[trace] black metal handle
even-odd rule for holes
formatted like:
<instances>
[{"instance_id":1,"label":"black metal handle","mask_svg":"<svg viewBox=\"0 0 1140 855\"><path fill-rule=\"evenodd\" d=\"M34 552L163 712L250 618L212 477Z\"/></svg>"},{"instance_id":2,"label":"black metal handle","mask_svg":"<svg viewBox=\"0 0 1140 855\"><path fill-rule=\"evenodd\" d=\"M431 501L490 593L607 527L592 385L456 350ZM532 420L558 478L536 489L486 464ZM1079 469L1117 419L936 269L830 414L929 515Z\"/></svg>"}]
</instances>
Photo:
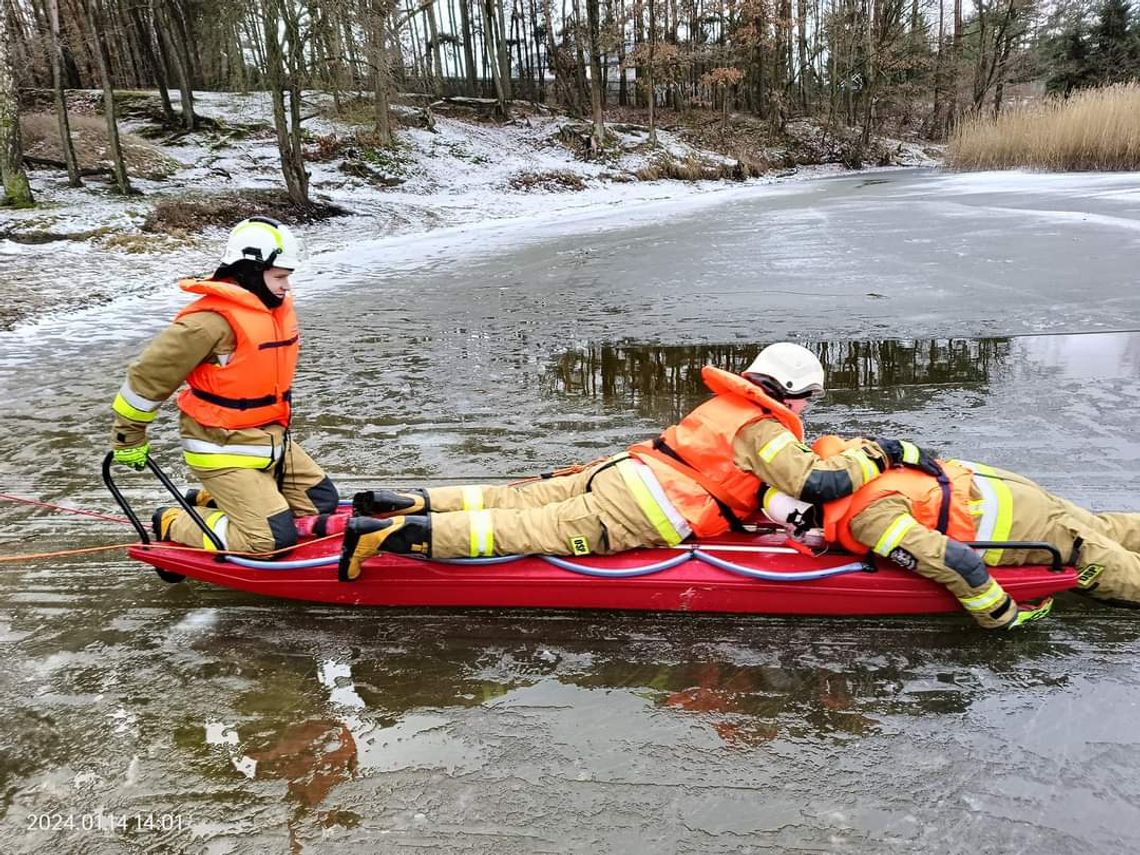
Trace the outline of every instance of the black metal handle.
<instances>
[{"instance_id":1,"label":"black metal handle","mask_svg":"<svg viewBox=\"0 0 1140 855\"><path fill-rule=\"evenodd\" d=\"M1052 555L1051 571L1057 573L1064 572L1064 563L1058 549L1050 543L1035 541L971 541L964 544L973 548L1006 550L1006 549L1047 551Z\"/></svg>"},{"instance_id":2,"label":"black metal handle","mask_svg":"<svg viewBox=\"0 0 1140 855\"><path fill-rule=\"evenodd\" d=\"M179 505L192 519L218 551L225 551L225 546L216 533L212 531L198 513L151 455L148 455L146 463L149 469L174 498ZM113 452L108 452L103 460L102 467L103 480L109 491L135 528L143 544L149 544L151 539L147 531L116 484L111 474L113 459Z\"/></svg>"}]
</instances>

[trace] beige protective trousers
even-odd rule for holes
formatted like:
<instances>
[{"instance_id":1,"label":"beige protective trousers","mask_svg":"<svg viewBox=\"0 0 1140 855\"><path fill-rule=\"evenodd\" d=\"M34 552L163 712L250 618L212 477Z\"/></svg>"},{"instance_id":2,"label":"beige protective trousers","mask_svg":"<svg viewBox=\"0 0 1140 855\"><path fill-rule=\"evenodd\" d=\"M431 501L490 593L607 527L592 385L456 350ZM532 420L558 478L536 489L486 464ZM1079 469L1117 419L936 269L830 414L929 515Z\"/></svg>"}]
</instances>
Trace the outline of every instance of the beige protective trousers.
<instances>
[{"instance_id":1,"label":"beige protective trousers","mask_svg":"<svg viewBox=\"0 0 1140 855\"><path fill-rule=\"evenodd\" d=\"M1008 540L1044 541L1056 547L1066 563L1073 555L1076 544L1075 564L1084 579L1100 573L1084 591L1099 599L1140 606L1140 513L1093 513L1051 493L1021 475L996 468L992 471L1008 486L1012 500L1012 520ZM980 588L970 586L944 563L946 539L919 527L908 532L899 545L917 559L916 571L945 585L960 599L978 595ZM902 496L888 496L864 510L852 522L852 533L861 543L874 544L908 506ZM1050 554L1040 551L1003 550L996 564L1000 566L1049 563ZM980 498L975 489L974 499Z\"/></svg>"},{"instance_id":2,"label":"beige protective trousers","mask_svg":"<svg viewBox=\"0 0 1140 855\"><path fill-rule=\"evenodd\" d=\"M335 511L338 499L337 491L323 471L299 444L290 440L285 450L284 469L279 491L274 467L264 470L241 468L208 469L190 468L218 507L198 507L199 514L222 540L228 551L269 552L295 543L297 536L292 518ZM215 548L196 523L184 512L179 512L168 532L169 539L191 546L211 549Z\"/></svg>"},{"instance_id":3,"label":"beige protective trousers","mask_svg":"<svg viewBox=\"0 0 1140 855\"><path fill-rule=\"evenodd\" d=\"M578 472L511 486L452 486L429 489L428 494L431 517L431 556L438 558L474 557L479 555L538 554L565 555L606 554L635 548L665 545L665 541L638 506L617 466L635 463L629 460L619 464L608 461L590 466Z\"/></svg>"}]
</instances>

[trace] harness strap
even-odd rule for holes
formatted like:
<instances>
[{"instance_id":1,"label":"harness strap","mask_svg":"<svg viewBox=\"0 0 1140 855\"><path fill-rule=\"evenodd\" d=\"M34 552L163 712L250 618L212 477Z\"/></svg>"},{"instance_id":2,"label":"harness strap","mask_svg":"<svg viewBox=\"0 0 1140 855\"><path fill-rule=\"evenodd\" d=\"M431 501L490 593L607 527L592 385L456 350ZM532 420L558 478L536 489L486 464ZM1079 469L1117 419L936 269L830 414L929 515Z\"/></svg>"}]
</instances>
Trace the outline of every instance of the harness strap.
<instances>
[{"instance_id":1,"label":"harness strap","mask_svg":"<svg viewBox=\"0 0 1140 855\"><path fill-rule=\"evenodd\" d=\"M272 405L278 403L278 396L272 394L256 398L232 398L219 395L196 388L190 387L191 394L198 398L221 407L243 411ZM280 400L289 403L292 399L291 389L286 391L281 395Z\"/></svg>"}]
</instances>

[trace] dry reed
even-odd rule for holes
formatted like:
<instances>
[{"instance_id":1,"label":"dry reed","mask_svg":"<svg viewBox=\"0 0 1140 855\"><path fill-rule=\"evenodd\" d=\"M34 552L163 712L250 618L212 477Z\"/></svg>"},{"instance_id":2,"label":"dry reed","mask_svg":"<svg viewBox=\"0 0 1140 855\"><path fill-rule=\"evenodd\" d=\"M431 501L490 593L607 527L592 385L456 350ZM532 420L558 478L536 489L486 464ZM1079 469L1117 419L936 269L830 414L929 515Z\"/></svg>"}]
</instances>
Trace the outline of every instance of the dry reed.
<instances>
[{"instance_id":1,"label":"dry reed","mask_svg":"<svg viewBox=\"0 0 1140 855\"><path fill-rule=\"evenodd\" d=\"M961 170L1009 169L1021 167L1054 171L1119 171L1140 169L1140 84L1132 83L1076 92L1069 99L1051 99L1042 103L1005 112L998 117L979 117L963 121L955 131L947 155L948 166Z\"/></svg>"}]
</instances>

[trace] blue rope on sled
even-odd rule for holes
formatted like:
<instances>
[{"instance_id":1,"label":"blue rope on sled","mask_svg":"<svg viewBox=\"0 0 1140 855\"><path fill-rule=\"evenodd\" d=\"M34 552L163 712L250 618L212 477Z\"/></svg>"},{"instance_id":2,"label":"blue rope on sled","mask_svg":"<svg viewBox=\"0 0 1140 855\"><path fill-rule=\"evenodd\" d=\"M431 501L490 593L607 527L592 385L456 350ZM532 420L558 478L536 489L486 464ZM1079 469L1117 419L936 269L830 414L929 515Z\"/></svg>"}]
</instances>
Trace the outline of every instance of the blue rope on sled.
<instances>
[{"instance_id":1,"label":"blue rope on sled","mask_svg":"<svg viewBox=\"0 0 1140 855\"><path fill-rule=\"evenodd\" d=\"M695 547L675 556L640 567L609 570L580 564L555 556L538 556L547 563L564 570L582 575L604 578L628 578L650 575L668 570L694 559L734 574L755 579L784 582L812 580L865 571L862 562L854 562L834 567L808 571L790 572L764 571L730 562ZM288 561L270 561L232 556L226 556L225 560L235 565L252 569L283 571L332 566L337 560L336 556ZM462 566L490 566L511 563L527 556L511 555L469 559L418 559L430 560L434 563Z\"/></svg>"}]
</instances>

